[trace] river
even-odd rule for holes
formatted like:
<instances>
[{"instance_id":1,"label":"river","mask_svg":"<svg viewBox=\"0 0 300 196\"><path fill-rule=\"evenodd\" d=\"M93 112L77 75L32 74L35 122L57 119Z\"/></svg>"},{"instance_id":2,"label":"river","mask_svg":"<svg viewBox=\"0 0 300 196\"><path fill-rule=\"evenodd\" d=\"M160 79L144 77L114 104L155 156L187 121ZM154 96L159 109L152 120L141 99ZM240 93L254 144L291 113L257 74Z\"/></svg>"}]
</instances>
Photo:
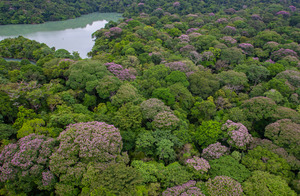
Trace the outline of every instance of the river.
<instances>
[{"instance_id":1,"label":"river","mask_svg":"<svg viewBox=\"0 0 300 196\"><path fill-rule=\"evenodd\" d=\"M87 58L87 53L90 52L94 44L91 35L96 31L104 27L106 23L111 20L116 21L121 18L121 14L115 13L94 13L90 14L84 15L78 18L62 21L48 22L41 24L30 24L8 25L0 25L0 40L7 38L17 37L21 35L27 38L46 44L50 47L54 47L57 49L66 49L71 53L75 51L79 52L81 58Z\"/></svg>"}]
</instances>

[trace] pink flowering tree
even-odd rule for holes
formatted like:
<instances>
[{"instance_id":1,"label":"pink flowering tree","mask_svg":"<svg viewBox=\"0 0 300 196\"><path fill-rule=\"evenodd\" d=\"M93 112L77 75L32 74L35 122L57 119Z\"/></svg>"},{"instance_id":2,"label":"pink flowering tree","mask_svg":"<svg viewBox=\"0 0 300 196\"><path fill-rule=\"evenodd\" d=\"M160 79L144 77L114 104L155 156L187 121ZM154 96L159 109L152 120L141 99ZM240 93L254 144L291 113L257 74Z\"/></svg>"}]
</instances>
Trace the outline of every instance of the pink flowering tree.
<instances>
[{"instance_id":1,"label":"pink flowering tree","mask_svg":"<svg viewBox=\"0 0 300 196\"><path fill-rule=\"evenodd\" d=\"M294 50L281 48L281 49L278 50L273 52L271 56L271 59L276 61L281 59L287 56L293 56L298 57L297 53Z\"/></svg>"},{"instance_id":2,"label":"pink flowering tree","mask_svg":"<svg viewBox=\"0 0 300 196\"><path fill-rule=\"evenodd\" d=\"M234 46L237 42L237 40L236 40L230 36L225 36L221 38L221 39L226 45L230 47Z\"/></svg>"},{"instance_id":3,"label":"pink flowering tree","mask_svg":"<svg viewBox=\"0 0 300 196\"><path fill-rule=\"evenodd\" d=\"M216 20L216 23L223 24L228 22L229 21L225 18L220 18Z\"/></svg>"},{"instance_id":4,"label":"pink flowering tree","mask_svg":"<svg viewBox=\"0 0 300 196\"><path fill-rule=\"evenodd\" d=\"M112 125L109 125L103 122L92 122L72 124L68 126L66 130L62 132L58 138L60 145L56 152L52 154L50 162L50 169L60 180L56 187L56 194L61 195L77 195L80 191L82 185L81 181L89 166L100 168L105 168L109 163L122 162L127 162L128 157L127 154L120 154L123 145L121 136L119 130Z\"/></svg>"},{"instance_id":5,"label":"pink flowering tree","mask_svg":"<svg viewBox=\"0 0 300 196\"><path fill-rule=\"evenodd\" d=\"M154 119L152 123L153 128L158 129L168 130L172 130L178 127L180 121L177 116L175 116L172 112L168 111L163 111L159 113L154 117Z\"/></svg>"},{"instance_id":6,"label":"pink flowering tree","mask_svg":"<svg viewBox=\"0 0 300 196\"><path fill-rule=\"evenodd\" d=\"M239 48L241 48L245 54L250 55L253 53L254 49L253 45L249 43L241 43L240 45L239 43Z\"/></svg>"},{"instance_id":7,"label":"pink flowering tree","mask_svg":"<svg viewBox=\"0 0 300 196\"><path fill-rule=\"evenodd\" d=\"M179 61L175 61L177 62L166 63L165 66L169 68L171 69L169 70L176 71L181 71L185 73L192 71L193 71L185 62Z\"/></svg>"},{"instance_id":8,"label":"pink flowering tree","mask_svg":"<svg viewBox=\"0 0 300 196\"><path fill-rule=\"evenodd\" d=\"M227 14L232 14L236 13L236 10L233 8L227 8L229 9L225 9L224 12Z\"/></svg>"},{"instance_id":9,"label":"pink flowering tree","mask_svg":"<svg viewBox=\"0 0 300 196\"><path fill-rule=\"evenodd\" d=\"M242 196L243 194L243 190L241 184L235 180L230 177L226 176L217 176L213 179L209 179L205 184L205 185L208 195L223 195L238 196Z\"/></svg>"},{"instance_id":10,"label":"pink flowering tree","mask_svg":"<svg viewBox=\"0 0 300 196\"><path fill-rule=\"evenodd\" d=\"M113 27L109 29L110 35L114 37L120 35L122 33L122 29L118 27Z\"/></svg>"},{"instance_id":11,"label":"pink flowering tree","mask_svg":"<svg viewBox=\"0 0 300 196\"><path fill-rule=\"evenodd\" d=\"M265 129L265 137L269 138L270 139L277 145L284 148L290 153L294 154L299 160L300 156L300 125L297 123L292 122L292 120L288 119L281 119L283 120L279 120L274 123L268 125Z\"/></svg>"},{"instance_id":12,"label":"pink flowering tree","mask_svg":"<svg viewBox=\"0 0 300 196\"><path fill-rule=\"evenodd\" d=\"M184 34L181 35L177 38L182 42L189 42L190 40L188 35Z\"/></svg>"},{"instance_id":13,"label":"pink flowering tree","mask_svg":"<svg viewBox=\"0 0 300 196\"><path fill-rule=\"evenodd\" d=\"M249 145L252 140L252 138L251 134L249 134L248 130L244 125L240 123L236 123L230 120L227 120L225 124L223 124L222 128L225 132L226 130L228 135L228 139L227 141L229 145L235 148L242 150L246 150L247 146L248 145Z\"/></svg>"},{"instance_id":14,"label":"pink flowering tree","mask_svg":"<svg viewBox=\"0 0 300 196\"><path fill-rule=\"evenodd\" d=\"M194 46L190 45L185 45L187 46L182 46L184 47L180 48L180 52L184 55L189 55L190 53L191 52L196 50Z\"/></svg>"},{"instance_id":15,"label":"pink flowering tree","mask_svg":"<svg viewBox=\"0 0 300 196\"><path fill-rule=\"evenodd\" d=\"M131 70L123 68L123 66L115 63L113 62L111 63L107 63L104 65L108 67L106 68L113 74L121 80L126 80L131 81L135 79L136 77L131 71Z\"/></svg>"},{"instance_id":16,"label":"pink flowering tree","mask_svg":"<svg viewBox=\"0 0 300 196\"><path fill-rule=\"evenodd\" d=\"M183 196L187 195L198 196L206 196L201 192L200 188L196 187L196 181L188 181L187 183L173 187L169 188L162 193L162 196Z\"/></svg>"},{"instance_id":17,"label":"pink flowering tree","mask_svg":"<svg viewBox=\"0 0 300 196\"><path fill-rule=\"evenodd\" d=\"M193 157L193 158L185 160L187 161L185 162L190 171L193 173L195 178L205 180L203 179L208 179L208 173L207 175L209 168L210 170L210 165L208 161L203 158L200 158L196 156Z\"/></svg>"},{"instance_id":18,"label":"pink flowering tree","mask_svg":"<svg viewBox=\"0 0 300 196\"><path fill-rule=\"evenodd\" d=\"M166 106L162 100L156 98L152 98L142 102L140 106L141 106L141 111L144 119L146 119L153 120L156 115L161 112L166 111L171 111L170 107Z\"/></svg>"},{"instance_id":19,"label":"pink flowering tree","mask_svg":"<svg viewBox=\"0 0 300 196\"><path fill-rule=\"evenodd\" d=\"M187 34L189 34L199 30L199 28L191 28L187 30L186 33Z\"/></svg>"},{"instance_id":20,"label":"pink flowering tree","mask_svg":"<svg viewBox=\"0 0 300 196\"><path fill-rule=\"evenodd\" d=\"M251 18L254 20L262 20L262 19L258 14L254 14L250 16L252 17Z\"/></svg>"},{"instance_id":21,"label":"pink flowering tree","mask_svg":"<svg viewBox=\"0 0 300 196\"><path fill-rule=\"evenodd\" d=\"M289 17L290 15L290 13L286 11L280 11L275 14L277 15L282 15L284 17Z\"/></svg>"},{"instance_id":22,"label":"pink flowering tree","mask_svg":"<svg viewBox=\"0 0 300 196\"><path fill-rule=\"evenodd\" d=\"M221 145L221 143L217 142L218 143L211 144L206 148L203 149L201 156L206 159L208 160L219 159L220 157L229 153L229 148L228 148L225 146Z\"/></svg>"},{"instance_id":23,"label":"pink flowering tree","mask_svg":"<svg viewBox=\"0 0 300 196\"><path fill-rule=\"evenodd\" d=\"M49 168L49 159L56 146L56 142L53 138L48 138L42 135L31 134L22 138L15 144L10 144L4 147L0 155L0 182L5 183L8 191L13 195L17 195L22 192L30 195L30 192L36 190L45 190L49 191L53 189L57 179Z\"/></svg>"},{"instance_id":24,"label":"pink flowering tree","mask_svg":"<svg viewBox=\"0 0 300 196\"><path fill-rule=\"evenodd\" d=\"M289 6L289 7L291 11L291 12L295 12L297 8L294 6L293 5Z\"/></svg>"},{"instance_id":25,"label":"pink flowering tree","mask_svg":"<svg viewBox=\"0 0 300 196\"><path fill-rule=\"evenodd\" d=\"M178 2L174 2L173 4L173 7L180 7L180 2L176 1Z\"/></svg>"},{"instance_id":26,"label":"pink flowering tree","mask_svg":"<svg viewBox=\"0 0 300 196\"><path fill-rule=\"evenodd\" d=\"M227 25L223 30L224 33L228 35L235 35L236 33L236 28L232 26Z\"/></svg>"}]
</instances>

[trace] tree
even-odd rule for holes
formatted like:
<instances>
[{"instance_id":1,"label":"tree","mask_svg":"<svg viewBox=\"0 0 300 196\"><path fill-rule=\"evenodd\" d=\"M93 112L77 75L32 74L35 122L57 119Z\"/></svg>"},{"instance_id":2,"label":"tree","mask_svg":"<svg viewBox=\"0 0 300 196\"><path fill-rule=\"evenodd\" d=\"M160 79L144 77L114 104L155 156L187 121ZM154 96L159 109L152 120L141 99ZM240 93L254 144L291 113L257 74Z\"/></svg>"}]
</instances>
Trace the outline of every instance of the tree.
<instances>
[{"instance_id":1,"label":"tree","mask_svg":"<svg viewBox=\"0 0 300 196\"><path fill-rule=\"evenodd\" d=\"M234 47L230 48L227 48L221 51L221 54L220 59L230 64L237 65L235 64L239 64L243 62L245 58L245 55L243 54L241 49Z\"/></svg>"},{"instance_id":2,"label":"tree","mask_svg":"<svg viewBox=\"0 0 300 196\"><path fill-rule=\"evenodd\" d=\"M173 71L164 79L166 80L168 85L170 85L174 84L178 82L182 83L184 87L188 87L189 86L189 82L188 82L186 74L180 71Z\"/></svg>"},{"instance_id":3,"label":"tree","mask_svg":"<svg viewBox=\"0 0 300 196\"><path fill-rule=\"evenodd\" d=\"M252 140L253 140L252 135L248 133L248 129L242 124L240 123L236 123L230 120L227 120L225 124L222 125L222 129L223 131L227 131L227 136L228 138L227 143L231 146L237 149L244 150L248 149L247 148L247 144L248 146Z\"/></svg>"},{"instance_id":4,"label":"tree","mask_svg":"<svg viewBox=\"0 0 300 196\"><path fill-rule=\"evenodd\" d=\"M124 83L126 84L121 85L117 92L114 96L111 97L111 103L116 106L120 107L121 105L126 103L131 102L134 104L138 104L142 102L143 101L143 97L138 93L138 91L135 87L128 83Z\"/></svg>"},{"instance_id":5,"label":"tree","mask_svg":"<svg viewBox=\"0 0 300 196\"><path fill-rule=\"evenodd\" d=\"M11 138L11 136L13 136L17 133L17 129L13 128L11 125L5 124L0 123L0 141L5 140L7 140Z\"/></svg>"},{"instance_id":6,"label":"tree","mask_svg":"<svg viewBox=\"0 0 300 196\"><path fill-rule=\"evenodd\" d=\"M196 102L191 110L191 114L193 118L197 120L199 122L211 120L214 115L215 115L216 111L216 106L213 101L209 100L206 101Z\"/></svg>"},{"instance_id":7,"label":"tree","mask_svg":"<svg viewBox=\"0 0 300 196\"><path fill-rule=\"evenodd\" d=\"M222 139L223 135L223 133L221 129L221 123L211 120L209 121L204 121L197 129L195 133L195 142L200 146L203 148L204 148L211 144L215 143L220 139Z\"/></svg>"},{"instance_id":8,"label":"tree","mask_svg":"<svg viewBox=\"0 0 300 196\"><path fill-rule=\"evenodd\" d=\"M58 140L60 143L58 150L52 154L50 162L50 169L56 176L60 178L60 182L56 184L56 193L59 195L76 195L80 193L82 185L82 179L86 173L89 165L92 165L96 167L102 167L110 163L121 162L127 162L127 154L121 154L122 145L123 145L121 136L119 130L112 125L101 122L94 121L92 122L72 124L68 126L66 130L60 133Z\"/></svg>"},{"instance_id":9,"label":"tree","mask_svg":"<svg viewBox=\"0 0 300 196\"><path fill-rule=\"evenodd\" d=\"M143 101L140 106L141 107L141 111L144 119L153 120L156 115L161 112L166 111L171 111L171 109L167 106L164 103L164 102L159 99L155 98L150 98L150 99Z\"/></svg>"},{"instance_id":10,"label":"tree","mask_svg":"<svg viewBox=\"0 0 300 196\"><path fill-rule=\"evenodd\" d=\"M188 181L188 182L181 185L175 186L176 187L167 188L162 194L162 196L174 196L187 195L192 194L194 196L204 196L204 195L201 191L201 189L196 186L196 181Z\"/></svg>"},{"instance_id":11,"label":"tree","mask_svg":"<svg viewBox=\"0 0 300 196\"><path fill-rule=\"evenodd\" d=\"M191 91L193 95L196 95L204 99L214 94L214 92L218 90L220 85L218 80L216 76L212 74L208 71L199 71L194 73L189 76L190 87L190 91Z\"/></svg>"},{"instance_id":12,"label":"tree","mask_svg":"<svg viewBox=\"0 0 300 196\"><path fill-rule=\"evenodd\" d=\"M256 129L262 129L262 127L265 127L268 122L267 122L273 115L276 111L277 106L275 102L271 99L266 97L255 97L246 101L242 104L242 108L247 117L248 120L254 125Z\"/></svg>"},{"instance_id":13,"label":"tree","mask_svg":"<svg viewBox=\"0 0 300 196\"><path fill-rule=\"evenodd\" d=\"M300 125L291 121L290 119L281 119L283 120L279 120L274 123L270 124L265 128L265 132L264 136L275 142L273 143L284 148L289 152L293 154L299 159L300 159Z\"/></svg>"},{"instance_id":14,"label":"tree","mask_svg":"<svg viewBox=\"0 0 300 196\"><path fill-rule=\"evenodd\" d=\"M92 114L88 109L87 107L80 104L74 104L73 107L71 107L64 105L57 106L57 110L53 113L51 114L49 118L49 122L48 126L53 127L58 127L64 129L67 125L76 123L81 122L88 122L93 120Z\"/></svg>"},{"instance_id":15,"label":"tree","mask_svg":"<svg viewBox=\"0 0 300 196\"><path fill-rule=\"evenodd\" d=\"M164 189L170 187L182 184L187 182L192 179L192 174L187 171L186 167L185 167L181 165L177 162L175 162L168 165L162 170L158 173L158 178L161 183L161 187Z\"/></svg>"},{"instance_id":16,"label":"tree","mask_svg":"<svg viewBox=\"0 0 300 196\"><path fill-rule=\"evenodd\" d=\"M118 78L113 76L107 76L109 75L105 76L101 79L99 81L97 86L96 87L97 92L100 98L105 99L109 98L110 97L118 90L122 83L121 82Z\"/></svg>"},{"instance_id":17,"label":"tree","mask_svg":"<svg viewBox=\"0 0 300 196\"><path fill-rule=\"evenodd\" d=\"M142 118L142 114L140 110L140 106L132 105L134 104L130 102L125 104L114 114L113 120L114 124L114 125L122 130L127 130L127 131L131 130L135 131L141 128Z\"/></svg>"},{"instance_id":18,"label":"tree","mask_svg":"<svg viewBox=\"0 0 300 196\"><path fill-rule=\"evenodd\" d=\"M249 65L243 64L239 65L237 65L235 69L236 71L243 72L246 74L249 80L254 86L267 79L267 78L270 74L269 70L266 67L260 66L253 64Z\"/></svg>"},{"instance_id":19,"label":"tree","mask_svg":"<svg viewBox=\"0 0 300 196\"><path fill-rule=\"evenodd\" d=\"M196 156L193 156L193 158L187 159L185 162L185 163L189 169L194 175L194 179L198 179L205 180L209 178L209 176L207 174L209 170L211 167L208 161L203 158L200 158Z\"/></svg>"},{"instance_id":20,"label":"tree","mask_svg":"<svg viewBox=\"0 0 300 196\"><path fill-rule=\"evenodd\" d=\"M30 194L37 189L41 191L49 191L53 189L55 184L57 180L53 172L50 171L49 164L51 154L53 153L57 144L56 140L52 138L48 138L41 135L31 134L27 136L22 138L15 144L9 144L5 146L0 155L0 179L2 183L5 183L7 189L11 194L15 195L23 193Z\"/></svg>"},{"instance_id":21,"label":"tree","mask_svg":"<svg viewBox=\"0 0 300 196\"><path fill-rule=\"evenodd\" d=\"M101 64L101 62L93 60L81 60L71 65L68 72L68 81L65 83L69 86L74 90L79 89L85 89L89 84L90 83L94 83L94 84L91 89L95 88L98 83L97 80L101 79L105 76L107 75L111 75L111 74L104 65Z\"/></svg>"},{"instance_id":22,"label":"tree","mask_svg":"<svg viewBox=\"0 0 300 196\"><path fill-rule=\"evenodd\" d=\"M153 132L149 131L146 131L139 134L136 141L136 148L137 152L143 152L146 156L157 155L154 157L158 159L162 159L165 163L169 163L174 161L175 159L175 149L179 148L183 145L182 144L178 138L172 134L170 130L157 130Z\"/></svg>"},{"instance_id":23,"label":"tree","mask_svg":"<svg viewBox=\"0 0 300 196\"><path fill-rule=\"evenodd\" d=\"M294 175L290 170L292 169L285 159L281 158L276 154L268 150L261 147L262 146L258 146L252 150L249 150L247 155L245 155L242 159L242 164L246 166L250 171L260 170L261 171L266 171L276 175L280 176L288 182L292 179L293 179Z\"/></svg>"},{"instance_id":24,"label":"tree","mask_svg":"<svg viewBox=\"0 0 300 196\"><path fill-rule=\"evenodd\" d=\"M170 88L158 88L154 90L152 94L152 97L157 98L162 100L166 105L171 106L175 103L175 97L171 92Z\"/></svg>"},{"instance_id":25,"label":"tree","mask_svg":"<svg viewBox=\"0 0 300 196\"><path fill-rule=\"evenodd\" d=\"M247 76L243 73L231 70L229 71L224 71L222 72L218 75L220 79L222 84L227 86L228 88L233 90L236 91L244 89L244 87L248 84L248 80Z\"/></svg>"},{"instance_id":26,"label":"tree","mask_svg":"<svg viewBox=\"0 0 300 196\"><path fill-rule=\"evenodd\" d=\"M275 31L265 30L266 31L259 32L257 36L254 37L254 45L257 47L261 47L266 43L270 41L279 42L281 41L281 36L276 32Z\"/></svg>"},{"instance_id":27,"label":"tree","mask_svg":"<svg viewBox=\"0 0 300 196\"><path fill-rule=\"evenodd\" d=\"M167 111L163 111L163 112L158 113L154 118L152 122L152 124L153 128L157 129L168 130L173 130L177 128L180 120L171 112Z\"/></svg>"},{"instance_id":28,"label":"tree","mask_svg":"<svg viewBox=\"0 0 300 196\"><path fill-rule=\"evenodd\" d=\"M156 155L157 155L159 160L163 160L166 163L173 162L175 160L176 156L176 154L173 148L174 144L174 143L167 139L161 139L157 144Z\"/></svg>"},{"instance_id":29,"label":"tree","mask_svg":"<svg viewBox=\"0 0 300 196\"><path fill-rule=\"evenodd\" d=\"M288 81L290 85L291 85L295 88L299 88L300 86L300 78L299 80L300 74L297 72L299 71L288 70L281 72L278 74L277 74L275 78L278 79L284 79Z\"/></svg>"},{"instance_id":30,"label":"tree","mask_svg":"<svg viewBox=\"0 0 300 196\"><path fill-rule=\"evenodd\" d=\"M194 102L194 98L190 91L181 83L176 83L172 85L168 88L170 89L172 94L175 96L175 100L176 102L174 106L174 107L178 106L186 111L189 111L192 106Z\"/></svg>"},{"instance_id":31,"label":"tree","mask_svg":"<svg viewBox=\"0 0 300 196\"><path fill-rule=\"evenodd\" d=\"M10 99L10 98L6 92L0 91L0 96L1 100L0 105L1 110L0 111L0 116L1 114L4 118L4 121L7 122L13 122L13 119L16 118L17 114L17 109L13 104L13 103Z\"/></svg>"},{"instance_id":32,"label":"tree","mask_svg":"<svg viewBox=\"0 0 300 196\"><path fill-rule=\"evenodd\" d=\"M50 136L54 137L58 136L59 132L59 129L51 127L45 127L46 124L44 120L43 119L35 118L36 119L28 120L23 123L22 127L17 131L17 137L20 138L34 133L40 135Z\"/></svg>"},{"instance_id":33,"label":"tree","mask_svg":"<svg viewBox=\"0 0 300 196\"><path fill-rule=\"evenodd\" d=\"M283 101L284 98L283 97L281 94L281 93L274 89L272 89L268 91L263 94L265 96L271 99L277 103L277 104Z\"/></svg>"},{"instance_id":34,"label":"tree","mask_svg":"<svg viewBox=\"0 0 300 196\"><path fill-rule=\"evenodd\" d=\"M243 190L241 184L230 177L226 176L216 176L215 178L211 179L211 178L205 183L205 187L206 191L210 196L217 195L225 195L238 196L242 196L243 192Z\"/></svg>"},{"instance_id":35,"label":"tree","mask_svg":"<svg viewBox=\"0 0 300 196\"><path fill-rule=\"evenodd\" d=\"M138 171L141 175L143 179L143 183L153 183L158 182L157 175L158 177L159 172L161 172L165 166L161 163L153 162L144 162L140 160L134 160L133 162L132 160L131 166L132 166L138 170Z\"/></svg>"},{"instance_id":36,"label":"tree","mask_svg":"<svg viewBox=\"0 0 300 196\"><path fill-rule=\"evenodd\" d=\"M206 159L209 160L211 160L218 159L224 155L228 154L229 150L230 149L225 146L221 145L221 143L220 142L216 142L218 143L210 144L208 147L203 149L201 156Z\"/></svg>"},{"instance_id":37,"label":"tree","mask_svg":"<svg viewBox=\"0 0 300 196\"><path fill-rule=\"evenodd\" d=\"M209 171L211 178L213 178L217 176L228 176L241 183L251 176L251 172L243 165L238 162L240 161L238 161L231 156L227 155L225 156L223 156L218 159L213 160L209 161L211 168Z\"/></svg>"},{"instance_id":38,"label":"tree","mask_svg":"<svg viewBox=\"0 0 300 196\"><path fill-rule=\"evenodd\" d=\"M129 166L127 166L123 163L118 163L116 164L111 164L106 168L104 170L100 170L92 167L89 167L86 174L83 178L83 183L85 186L80 194L84 196L87 195L97 194L99 190L103 189L112 194L113 195L118 195L122 196L129 195L134 195L136 186L142 183L142 178L137 169Z\"/></svg>"},{"instance_id":39,"label":"tree","mask_svg":"<svg viewBox=\"0 0 300 196\"><path fill-rule=\"evenodd\" d=\"M252 176L242 184L243 186L244 193L248 196L263 195L268 195L272 196L279 195L287 195L296 196L297 194L289 187L287 182L279 176L274 175L267 172L261 171L253 171Z\"/></svg>"}]
</instances>

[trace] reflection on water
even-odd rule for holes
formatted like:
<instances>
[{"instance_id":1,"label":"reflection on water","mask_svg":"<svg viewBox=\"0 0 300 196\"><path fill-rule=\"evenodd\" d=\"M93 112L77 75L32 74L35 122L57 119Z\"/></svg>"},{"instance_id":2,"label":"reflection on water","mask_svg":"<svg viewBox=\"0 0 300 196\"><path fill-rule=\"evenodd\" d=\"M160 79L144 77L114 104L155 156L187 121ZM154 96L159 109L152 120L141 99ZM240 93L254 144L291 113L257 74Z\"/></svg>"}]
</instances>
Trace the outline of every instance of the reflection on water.
<instances>
[{"instance_id":1,"label":"reflection on water","mask_svg":"<svg viewBox=\"0 0 300 196\"><path fill-rule=\"evenodd\" d=\"M65 49L71 52L77 50L82 58L86 58L88 53L91 49L94 43L92 40L91 35L93 33L97 30L104 27L107 22L111 20L116 21L121 18L121 14L115 13L93 13L77 18L64 21L47 22L42 24L38 24L4 25L0 25L0 40L10 37L16 37L21 35L27 38L35 40L39 42L46 43L50 47L54 47L57 49Z\"/></svg>"}]
</instances>

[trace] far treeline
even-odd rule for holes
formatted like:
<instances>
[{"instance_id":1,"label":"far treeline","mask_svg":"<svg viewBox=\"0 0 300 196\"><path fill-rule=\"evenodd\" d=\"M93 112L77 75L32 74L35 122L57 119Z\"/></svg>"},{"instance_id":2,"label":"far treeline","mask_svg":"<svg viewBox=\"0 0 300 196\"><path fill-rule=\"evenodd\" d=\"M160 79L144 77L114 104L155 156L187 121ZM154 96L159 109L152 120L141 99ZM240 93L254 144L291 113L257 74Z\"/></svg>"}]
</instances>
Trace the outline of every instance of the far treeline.
<instances>
[{"instance_id":1,"label":"far treeline","mask_svg":"<svg viewBox=\"0 0 300 196\"><path fill-rule=\"evenodd\" d=\"M56 50L44 44L21 37L6 39L0 42L0 195L33 196L120 196L181 196L185 195L196 196L295 196L300 194L300 44L299 2L293 1L168 1L151 0L142 2L118 1L102 2L93 8L100 10L124 12L124 18L117 22L110 22L94 33L95 43L89 54L90 59L81 59L76 52L72 54L63 49ZM56 5L57 10L62 9L78 9L85 13L91 4L86 1L80 4L75 1L61 4L74 7ZM32 5L21 0L7 10L16 10L18 3ZM55 5L54 1L37 3L41 6ZM20 58L21 62L7 61L3 58ZM11 6L9 1L1 1L2 6Z\"/></svg>"},{"instance_id":2,"label":"far treeline","mask_svg":"<svg viewBox=\"0 0 300 196\"><path fill-rule=\"evenodd\" d=\"M198 0L180 1L180 9L174 9L173 5L172 7L173 1L158 0L147 0L147 3L134 0L114 0L116 1L108 0L33 0L29 1L19 0L0 0L0 25L11 24L33 24L42 23L48 21L53 21L64 20L78 17L82 15L98 11L102 13L111 12L115 12L124 13L124 16L136 16L139 12L150 13L159 7L172 14L176 14L185 15L191 13L204 13L217 12L227 7L228 7L238 10L242 8L242 6L251 6L255 5L259 7L263 7L268 4L294 5L299 8L300 4L298 0L270 0L266 1L256 0ZM145 4L142 7L141 4Z\"/></svg>"}]
</instances>

